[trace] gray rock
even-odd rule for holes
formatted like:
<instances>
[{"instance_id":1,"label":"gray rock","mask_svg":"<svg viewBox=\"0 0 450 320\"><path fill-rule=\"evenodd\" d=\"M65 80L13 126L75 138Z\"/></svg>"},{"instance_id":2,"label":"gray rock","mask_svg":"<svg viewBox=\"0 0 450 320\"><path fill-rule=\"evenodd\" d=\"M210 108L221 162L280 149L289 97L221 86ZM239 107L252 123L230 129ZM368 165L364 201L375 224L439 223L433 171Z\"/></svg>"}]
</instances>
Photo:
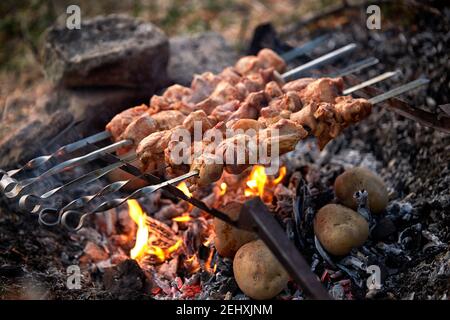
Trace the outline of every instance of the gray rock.
<instances>
[{"instance_id":1,"label":"gray rock","mask_svg":"<svg viewBox=\"0 0 450 320\"><path fill-rule=\"evenodd\" d=\"M168 70L169 77L171 81L184 85L189 85L194 74L199 74L208 71L218 73L226 67L234 64L237 59L237 53L229 46L221 35L213 32L208 32L190 36L178 36L170 39L170 58Z\"/></svg>"},{"instance_id":2,"label":"gray rock","mask_svg":"<svg viewBox=\"0 0 450 320\"><path fill-rule=\"evenodd\" d=\"M133 87L146 87L150 90L161 87L167 83L166 69L169 55L169 47L167 38L161 30L152 24L143 22L123 15L110 15L82 20L81 29L68 30L64 25L55 25L47 31L44 48L43 57L44 66L47 76L53 83L67 87L106 86Z\"/></svg>"},{"instance_id":3,"label":"gray rock","mask_svg":"<svg viewBox=\"0 0 450 320\"><path fill-rule=\"evenodd\" d=\"M5 126L0 129L0 169L12 169L36 156L45 154L56 150L60 146L86 136L103 130L106 123L116 114L124 109L144 102L148 102L149 96L146 90L141 89L113 88L87 88L67 89L61 88L57 90L47 82L24 92L18 91L7 100L7 113L5 117ZM67 129L69 125L79 122L73 129Z\"/></svg>"}]
</instances>

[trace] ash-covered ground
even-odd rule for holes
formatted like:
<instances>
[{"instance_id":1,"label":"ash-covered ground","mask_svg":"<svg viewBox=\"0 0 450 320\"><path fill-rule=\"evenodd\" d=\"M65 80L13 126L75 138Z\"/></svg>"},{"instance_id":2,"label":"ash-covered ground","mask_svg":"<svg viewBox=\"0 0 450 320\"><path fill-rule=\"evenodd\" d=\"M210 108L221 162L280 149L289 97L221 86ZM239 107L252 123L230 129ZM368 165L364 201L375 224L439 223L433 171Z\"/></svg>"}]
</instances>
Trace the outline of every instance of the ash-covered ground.
<instances>
[{"instance_id":1,"label":"ash-covered ground","mask_svg":"<svg viewBox=\"0 0 450 320\"><path fill-rule=\"evenodd\" d=\"M329 144L315 162L318 166L322 182L330 184L343 167L361 164L373 169L383 177L389 187L391 202L386 215L394 221L395 228L386 244L403 243L406 260L386 261L393 268L386 280L384 292L396 298L435 299L447 299L450 287L450 253L448 247L450 236L449 228L450 214L450 136L400 116L389 110L374 107L372 114L369 118L358 125L345 131L344 135ZM439 114L445 114L438 106L448 104L450 99L450 8L405 7L385 4L382 8L382 30L367 30L365 23L366 15L360 10L347 10L334 16L324 18L287 35L288 42L294 45L318 34L330 33L337 47L353 42L358 43L357 60L371 55L382 61L368 71L361 71L357 76L364 80L386 71L401 70L400 76L376 85L384 91L420 77L428 77L431 81L427 89L419 89L402 98L413 106ZM312 162L301 156L296 160L303 165ZM440 241L433 244L429 233L435 235Z\"/></svg>"}]
</instances>

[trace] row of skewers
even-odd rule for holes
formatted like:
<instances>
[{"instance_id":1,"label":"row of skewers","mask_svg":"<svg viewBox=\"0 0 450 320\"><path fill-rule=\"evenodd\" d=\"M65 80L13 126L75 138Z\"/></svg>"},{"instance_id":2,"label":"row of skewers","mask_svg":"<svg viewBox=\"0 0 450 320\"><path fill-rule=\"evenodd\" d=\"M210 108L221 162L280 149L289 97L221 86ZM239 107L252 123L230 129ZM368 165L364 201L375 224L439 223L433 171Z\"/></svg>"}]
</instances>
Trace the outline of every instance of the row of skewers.
<instances>
[{"instance_id":1,"label":"row of skewers","mask_svg":"<svg viewBox=\"0 0 450 320\"><path fill-rule=\"evenodd\" d=\"M65 221L68 214L76 213L80 219L71 226L81 227L84 216L117 206L131 198L138 198L175 183L188 179L192 187L207 185L219 179L224 170L238 175L255 163L251 161L255 152L252 146L264 145L269 156L276 145L279 155L293 150L298 142L311 135L316 137L320 149L350 125L359 122L370 114L373 104L380 102L424 84L428 80L420 79L369 100L352 98L349 93L393 76L396 72L388 72L351 88L345 89L342 77L306 78L294 79L302 72L326 63L353 50L357 46L350 44L285 73L286 64L280 56L268 49L264 49L255 56L242 57L233 67L226 68L218 75L208 72L195 76L189 88L174 84L161 95L152 97L149 106L143 105L128 109L117 115L108 124L105 131L70 144L63 147L51 155L35 158L19 169L1 172L0 187L6 197L12 199L20 196L19 205L23 210L38 213L40 221L50 226ZM44 218L48 212L43 202L55 195L80 185L92 182L138 158L142 172L164 171L167 176L182 175L158 184L142 188L125 197L105 201L92 208L87 207L104 196L120 190L136 178L115 182L106 186L96 194L75 199L61 208L51 210L58 216L50 222ZM29 187L53 175L94 160L115 151L119 156L118 161L43 193L26 193ZM82 156L70 159L54 166L35 177L19 180L17 176L34 169L39 169L62 156L111 137L114 143ZM193 139L180 163L171 151L184 142L177 138L180 131L188 132ZM346 73L377 63L375 58L347 68ZM200 125L201 139L194 140L196 123ZM227 135L229 129L246 131L231 136ZM219 137L214 143L206 137ZM257 163L263 160L256 156Z\"/></svg>"}]
</instances>

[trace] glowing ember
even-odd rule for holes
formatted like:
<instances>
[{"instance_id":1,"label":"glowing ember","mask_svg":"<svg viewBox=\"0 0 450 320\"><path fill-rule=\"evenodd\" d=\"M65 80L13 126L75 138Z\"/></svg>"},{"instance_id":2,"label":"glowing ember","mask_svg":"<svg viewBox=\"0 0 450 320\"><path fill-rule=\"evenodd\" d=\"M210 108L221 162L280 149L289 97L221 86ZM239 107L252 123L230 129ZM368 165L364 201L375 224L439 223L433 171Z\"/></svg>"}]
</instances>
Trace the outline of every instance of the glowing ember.
<instances>
[{"instance_id":1,"label":"glowing ember","mask_svg":"<svg viewBox=\"0 0 450 320\"><path fill-rule=\"evenodd\" d=\"M131 249L130 253L130 257L137 260L143 257L148 250L149 250L148 245L149 230L146 221L146 215L142 210L139 204L136 200L128 200L127 202L129 209L129 214L133 221L137 224L138 228L136 235L136 239L135 246Z\"/></svg>"}]
</instances>

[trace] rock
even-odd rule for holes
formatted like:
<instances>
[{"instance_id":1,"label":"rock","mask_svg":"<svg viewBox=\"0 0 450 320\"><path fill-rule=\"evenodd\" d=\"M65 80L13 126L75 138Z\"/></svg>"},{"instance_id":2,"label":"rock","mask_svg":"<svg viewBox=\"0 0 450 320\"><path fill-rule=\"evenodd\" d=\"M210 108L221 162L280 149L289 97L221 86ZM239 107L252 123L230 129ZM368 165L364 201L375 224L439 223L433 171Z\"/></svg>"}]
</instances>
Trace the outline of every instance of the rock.
<instances>
[{"instance_id":1,"label":"rock","mask_svg":"<svg viewBox=\"0 0 450 320\"><path fill-rule=\"evenodd\" d=\"M31 158L42 151L48 143L73 121L73 116L62 106L62 110L56 110L50 114L45 113L45 107L51 104L52 100L50 96L51 88L46 85L41 85L32 90L24 92L18 91L11 95L5 104L6 112L4 116L2 128L0 130L0 168L5 169L11 169L18 163Z\"/></svg>"},{"instance_id":2,"label":"rock","mask_svg":"<svg viewBox=\"0 0 450 320\"><path fill-rule=\"evenodd\" d=\"M5 125L0 128L0 168L7 169L15 167L18 163L26 161L36 156L55 151L59 146L75 141L82 137L104 130L104 126L115 114L128 107L148 101L148 93L145 89L109 88L88 88L66 89L62 88L58 90L46 83L25 91L18 91L8 98L6 104L6 111L4 121ZM76 129L66 130L70 124L77 121L82 121L76 125Z\"/></svg>"},{"instance_id":3,"label":"rock","mask_svg":"<svg viewBox=\"0 0 450 320\"><path fill-rule=\"evenodd\" d=\"M224 38L219 34L212 32L208 32L190 36L178 36L170 39L170 58L168 72L170 81L184 85L190 85L193 75L209 71L217 73L224 69L225 67L233 65L237 59L237 54L226 42Z\"/></svg>"},{"instance_id":4,"label":"rock","mask_svg":"<svg viewBox=\"0 0 450 320\"><path fill-rule=\"evenodd\" d=\"M144 87L149 89L148 95L151 95L155 89L163 87L167 80L166 71L169 53L168 41L164 33L154 25L122 15L110 15L82 20L81 29L68 30L65 25L55 25L47 31L43 55L44 67L48 78L55 84L69 87L104 86L125 87L129 88Z\"/></svg>"}]
</instances>

